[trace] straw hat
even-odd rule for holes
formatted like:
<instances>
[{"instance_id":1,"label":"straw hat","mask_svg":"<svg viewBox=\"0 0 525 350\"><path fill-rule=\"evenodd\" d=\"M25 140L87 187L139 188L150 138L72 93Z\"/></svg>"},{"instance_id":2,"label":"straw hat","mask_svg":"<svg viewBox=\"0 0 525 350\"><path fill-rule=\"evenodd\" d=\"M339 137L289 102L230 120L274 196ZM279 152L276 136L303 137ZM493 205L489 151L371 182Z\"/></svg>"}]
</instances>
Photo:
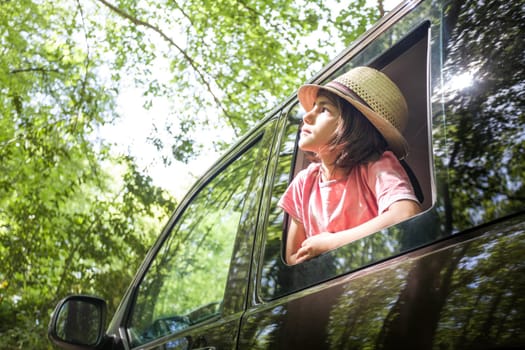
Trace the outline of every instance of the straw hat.
<instances>
[{"instance_id":1,"label":"straw hat","mask_svg":"<svg viewBox=\"0 0 525 350\"><path fill-rule=\"evenodd\" d=\"M325 85L305 84L298 90L298 98L303 108L307 111L313 108L315 100L320 89L334 93L353 105L373 124L384 137L392 151L401 159L408 154L408 144L402 134L408 119L408 110L406 100L399 89L384 73L372 68L363 66L354 68Z\"/></svg>"}]
</instances>

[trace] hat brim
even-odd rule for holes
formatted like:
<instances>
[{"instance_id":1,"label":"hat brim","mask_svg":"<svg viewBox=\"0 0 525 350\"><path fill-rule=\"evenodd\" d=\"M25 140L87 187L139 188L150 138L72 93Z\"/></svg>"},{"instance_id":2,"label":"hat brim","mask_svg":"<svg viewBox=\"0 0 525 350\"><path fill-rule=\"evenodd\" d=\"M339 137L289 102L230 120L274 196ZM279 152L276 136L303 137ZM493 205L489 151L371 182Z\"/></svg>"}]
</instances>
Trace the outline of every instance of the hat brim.
<instances>
[{"instance_id":1,"label":"hat brim","mask_svg":"<svg viewBox=\"0 0 525 350\"><path fill-rule=\"evenodd\" d=\"M400 160L406 157L408 153L408 143L399 130L369 107L352 97L336 89L329 86L323 86L312 84L307 84L302 86L298 91L298 98L300 103L305 111L310 111L313 107L318 94L319 90L324 90L332 93L346 100L362 113L376 128L386 140L390 148Z\"/></svg>"}]
</instances>

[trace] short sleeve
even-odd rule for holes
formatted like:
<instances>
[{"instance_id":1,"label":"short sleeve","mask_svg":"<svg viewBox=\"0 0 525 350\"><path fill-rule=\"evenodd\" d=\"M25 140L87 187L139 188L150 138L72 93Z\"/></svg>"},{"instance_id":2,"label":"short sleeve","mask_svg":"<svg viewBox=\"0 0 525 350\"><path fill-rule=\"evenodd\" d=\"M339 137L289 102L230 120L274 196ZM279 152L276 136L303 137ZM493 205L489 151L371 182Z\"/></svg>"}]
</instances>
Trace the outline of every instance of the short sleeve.
<instances>
[{"instance_id":1,"label":"short sleeve","mask_svg":"<svg viewBox=\"0 0 525 350\"><path fill-rule=\"evenodd\" d=\"M412 200L418 202L412 185L406 172L395 155L391 151L386 151L379 160L369 165L368 170L368 182L370 187L375 193L378 206L378 215L387 210L394 202L401 200Z\"/></svg>"},{"instance_id":2,"label":"short sleeve","mask_svg":"<svg viewBox=\"0 0 525 350\"><path fill-rule=\"evenodd\" d=\"M304 184L307 172L306 169L302 169L296 176L292 181L279 201L278 206L280 207L292 217L300 222L303 222L302 208L301 204L303 201L303 192Z\"/></svg>"},{"instance_id":3,"label":"short sleeve","mask_svg":"<svg viewBox=\"0 0 525 350\"><path fill-rule=\"evenodd\" d=\"M302 170L296 175L277 204L292 217L302 223L304 223L305 217L305 202L306 198L310 192L308 188L311 187L312 178L319 169L319 164L315 163L311 163L307 168Z\"/></svg>"}]
</instances>

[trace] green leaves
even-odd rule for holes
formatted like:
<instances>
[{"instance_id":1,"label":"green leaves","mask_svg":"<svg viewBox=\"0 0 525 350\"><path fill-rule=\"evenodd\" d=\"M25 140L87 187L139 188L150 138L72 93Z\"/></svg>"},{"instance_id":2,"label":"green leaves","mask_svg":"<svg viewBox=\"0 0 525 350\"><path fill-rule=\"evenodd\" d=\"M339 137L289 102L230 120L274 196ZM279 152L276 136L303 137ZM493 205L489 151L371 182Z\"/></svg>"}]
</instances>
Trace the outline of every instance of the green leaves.
<instances>
[{"instance_id":1,"label":"green leaves","mask_svg":"<svg viewBox=\"0 0 525 350\"><path fill-rule=\"evenodd\" d=\"M335 25L339 27L343 25L334 20L340 6L335 3L330 7L315 1L306 1L300 4L292 1L275 2L226 0L216 1L167 2L162 4L163 12L159 12L160 3L148 4L143 2L140 10L124 1L117 7L103 0L98 1L110 10L106 13L125 35L119 40L118 33L106 27L107 38L111 43L119 63L126 57L129 61L148 65L155 61L147 58L154 54L156 60L171 62L171 81L163 85L166 89L157 89L158 81L154 76L155 72L148 73L144 68L134 70L133 75L145 77L139 81L144 84L150 96L168 95L173 97L173 110L182 124L196 115L203 115L200 123L209 128L228 128L237 136L244 133L277 104L280 99L291 94L303 82L315 72L308 67L322 65L327 62L329 57L326 53L334 54L333 45L339 43L332 28L329 37L323 34ZM365 30L378 17L372 8L367 8L364 19L350 29L354 38ZM195 145L199 128L191 130L183 147L179 144L176 148L182 152L194 152L202 147L190 147L191 140ZM319 38L315 46L311 46L306 38L311 36ZM188 159L192 157L175 152L177 159ZM356 5L351 14L360 18ZM349 26L344 26L343 36L348 36ZM128 36L136 39L140 44L127 40ZM347 19L348 12L340 12ZM337 50L342 49L344 45L338 45Z\"/></svg>"},{"instance_id":2,"label":"green leaves","mask_svg":"<svg viewBox=\"0 0 525 350\"><path fill-rule=\"evenodd\" d=\"M342 40L333 35L327 39L322 34L331 27L331 7L317 1L308 0L299 4L293 1L242 0L152 1L103 0L49 2L21 0L0 2L0 335L4 348L48 348L45 329L54 302L68 293L94 293L109 300L110 312L114 309L140 261L177 203L163 190L154 186L150 177L143 173L131 156L117 156L111 148L93 136L94 131L118 118L116 100L124 84L143 90L145 107L156 107L158 97L166 97L172 102L165 114L172 116L168 140L152 134L151 140L166 157L164 162L193 160L204 149L224 149L313 74L312 64L326 64L334 43ZM219 130L221 135L234 135L226 140L198 137ZM365 29L362 21L354 30L356 35ZM319 38L311 42L307 37Z\"/></svg>"},{"instance_id":3,"label":"green leaves","mask_svg":"<svg viewBox=\"0 0 525 350\"><path fill-rule=\"evenodd\" d=\"M45 329L53 304L67 293L94 293L107 297L113 309L162 224L174 207L174 200L142 178L132 161L110 157L105 145L92 143L90 132L114 118L114 92L119 89L99 76L104 48L94 48L93 29L85 28L77 3L42 4L23 1L0 3L1 12L11 14L0 19L3 46L0 61L0 273L0 332L3 348L47 348Z\"/></svg>"}]
</instances>

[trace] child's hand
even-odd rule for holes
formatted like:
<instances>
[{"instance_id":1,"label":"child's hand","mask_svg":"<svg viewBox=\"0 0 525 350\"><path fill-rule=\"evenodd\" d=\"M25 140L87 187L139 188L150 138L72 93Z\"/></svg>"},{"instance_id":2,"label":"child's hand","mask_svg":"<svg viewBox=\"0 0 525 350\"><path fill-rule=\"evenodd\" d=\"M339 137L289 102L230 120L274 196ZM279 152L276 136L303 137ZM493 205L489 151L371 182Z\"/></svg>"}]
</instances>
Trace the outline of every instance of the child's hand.
<instances>
[{"instance_id":1,"label":"child's hand","mask_svg":"<svg viewBox=\"0 0 525 350\"><path fill-rule=\"evenodd\" d=\"M299 249L296 254L296 264L312 258L332 249L336 248L334 234L330 233L324 232L306 239L302 243Z\"/></svg>"}]
</instances>

